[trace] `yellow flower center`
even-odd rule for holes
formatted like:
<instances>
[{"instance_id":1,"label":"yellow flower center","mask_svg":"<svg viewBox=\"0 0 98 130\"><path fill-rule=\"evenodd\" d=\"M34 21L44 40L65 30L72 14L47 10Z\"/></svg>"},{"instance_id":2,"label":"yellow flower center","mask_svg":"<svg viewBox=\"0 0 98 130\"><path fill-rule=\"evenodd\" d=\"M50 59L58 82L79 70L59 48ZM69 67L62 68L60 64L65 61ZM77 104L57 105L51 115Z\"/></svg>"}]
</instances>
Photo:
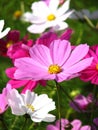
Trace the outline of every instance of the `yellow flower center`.
<instances>
[{"instance_id":1,"label":"yellow flower center","mask_svg":"<svg viewBox=\"0 0 98 130\"><path fill-rule=\"evenodd\" d=\"M56 18L54 14L51 14L47 16L47 20L50 21L57 19Z\"/></svg>"},{"instance_id":2,"label":"yellow flower center","mask_svg":"<svg viewBox=\"0 0 98 130\"><path fill-rule=\"evenodd\" d=\"M18 10L17 9L14 13L14 17L16 18L20 18L22 14L22 11Z\"/></svg>"},{"instance_id":3,"label":"yellow flower center","mask_svg":"<svg viewBox=\"0 0 98 130\"><path fill-rule=\"evenodd\" d=\"M62 71L61 67L56 64L52 65L50 65L48 69L48 72L51 74L56 74L61 72Z\"/></svg>"},{"instance_id":4,"label":"yellow flower center","mask_svg":"<svg viewBox=\"0 0 98 130\"><path fill-rule=\"evenodd\" d=\"M6 43L6 48L9 48L13 43L13 41L8 41L7 45Z\"/></svg>"},{"instance_id":5,"label":"yellow flower center","mask_svg":"<svg viewBox=\"0 0 98 130\"><path fill-rule=\"evenodd\" d=\"M96 64L96 68L98 71L98 64Z\"/></svg>"},{"instance_id":6,"label":"yellow flower center","mask_svg":"<svg viewBox=\"0 0 98 130\"><path fill-rule=\"evenodd\" d=\"M25 105L27 106L27 108L32 110L33 113L34 111L34 107L30 104Z\"/></svg>"}]
</instances>

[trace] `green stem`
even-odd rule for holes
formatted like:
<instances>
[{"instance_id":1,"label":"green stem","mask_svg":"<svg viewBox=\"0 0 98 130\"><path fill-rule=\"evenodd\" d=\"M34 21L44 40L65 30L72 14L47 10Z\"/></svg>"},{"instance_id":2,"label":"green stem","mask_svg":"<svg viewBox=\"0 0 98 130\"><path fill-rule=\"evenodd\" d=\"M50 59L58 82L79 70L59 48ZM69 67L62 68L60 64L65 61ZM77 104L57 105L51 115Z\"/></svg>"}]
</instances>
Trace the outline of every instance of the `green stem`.
<instances>
[{"instance_id":1,"label":"green stem","mask_svg":"<svg viewBox=\"0 0 98 130\"><path fill-rule=\"evenodd\" d=\"M63 92L69 99L78 109L81 113L82 111L79 107L75 101L74 103L74 101L71 97L67 92L67 90L66 92L60 84L59 85Z\"/></svg>"},{"instance_id":2,"label":"green stem","mask_svg":"<svg viewBox=\"0 0 98 130\"><path fill-rule=\"evenodd\" d=\"M60 95L59 90L60 92L59 83L58 85L57 81L55 81L57 90L58 103L58 114L60 122L60 130L61 130L61 113L60 100Z\"/></svg>"},{"instance_id":3,"label":"green stem","mask_svg":"<svg viewBox=\"0 0 98 130\"><path fill-rule=\"evenodd\" d=\"M0 120L2 123L3 130L8 130L7 126L4 121L3 116L4 115L0 115Z\"/></svg>"},{"instance_id":4,"label":"green stem","mask_svg":"<svg viewBox=\"0 0 98 130\"><path fill-rule=\"evenodd\" d=\"M95 108L94 107L96 103L97 90L96 92L97 88L97 87L98 86L94 85L93 92L93 98L91 111L91 124L94 116L94 110Z\"/></svg>"},{"instance_id":5,"label":"green stem","mask_svg":"<svg viewBox=\"0 0 98 130\"><path fill-rule=\"evenodd\" d=\"M85 15L84 14L84 18L88 24L91 28L95 29L95 26L94 25L89 18Z\"/></svg>"},{"instance_id":6,"label":"green stem","mask_svg":"<svg viewBox=\"0 0 98 130\"><path fill-rule=\"evenodd\" d=\"M25 130L26 128L27 121L28 117L28 115L25 115L25 120L23 126L21 130Z\"/></svg>"}]
</instances>

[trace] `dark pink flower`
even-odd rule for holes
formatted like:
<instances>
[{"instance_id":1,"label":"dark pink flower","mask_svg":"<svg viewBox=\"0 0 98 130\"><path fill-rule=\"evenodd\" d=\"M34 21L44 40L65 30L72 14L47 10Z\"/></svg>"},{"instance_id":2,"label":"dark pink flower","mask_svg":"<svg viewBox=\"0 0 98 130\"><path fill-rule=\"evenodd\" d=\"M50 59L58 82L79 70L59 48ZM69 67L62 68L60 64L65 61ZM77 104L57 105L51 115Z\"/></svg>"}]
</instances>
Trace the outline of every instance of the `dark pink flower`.
<instances>
[{"instance_id":1,"label":"dark pink flower","mask_svg":"<svg viewBox=\"0 0 98 130\"><path fill-rule=\"evenodd\" d=\"M66 31L59 36L54 32L52 31L44 33L43 33L41 37L40 37L36 40L36 44L42 44L48 47L49 47L51 42L58 39L65 40L70 40L71 36L71 35L73 31L72 29L66 29Z\"/></svg>"},{"instance_id":2,"label":"dark pink flower","mask_svg":"<svg viewBox=\"0 0 98 130\"><path fill-rule=\"evenodd\" d=\"M15 43L19 41L20 37L20 32L17 30L13 30L11 31L6 35L6 39L0 39L0 56L6 56L7 51L10 46Z\"/></svg>"},{"instance_id":3,"label":"dark pink flower","mask_svg":"<svg viewBox=\"0 0 98 130\"><path fill-rule=\"evenodd\" d=\"M26 44L25 44L21 41L14 44L9 47L7 53L7 57L8 55L10 59L11 58L13 61L18 58L23 57L29 57L29 52L28 54L30 46L34 43L33 42L32 40L28 40Z\"/></svg>"},{"instance_id":4,"label":"dark pink flower","mask_svg":"<svg viewBox=\"0 0 98 130\"><path fill-rule=\"evenodd\" d=\"M70 122L66 119L61 119L61 130L91 130L91 127L88 125L82 126L82 124L80 120L76 119ZM60 120L56 121L55 125L48 125L46 129L47 130L60 130Z\"/></svg>"},{"instance_id":5,"label":"dark pink flower","mask_svg":"<svg viewBox=\"0 0 98 130\"><path fill-rule=\"evenodd\" d=\"M93 84L94 84L98 85L98 45L93 45L95 46L90 47L89 51L86 57L93 57L93 60L91 65L81 72L81 74L80 79L84 81L84 82L88 82L89 81Z\"/></svg>"}]
</instances>

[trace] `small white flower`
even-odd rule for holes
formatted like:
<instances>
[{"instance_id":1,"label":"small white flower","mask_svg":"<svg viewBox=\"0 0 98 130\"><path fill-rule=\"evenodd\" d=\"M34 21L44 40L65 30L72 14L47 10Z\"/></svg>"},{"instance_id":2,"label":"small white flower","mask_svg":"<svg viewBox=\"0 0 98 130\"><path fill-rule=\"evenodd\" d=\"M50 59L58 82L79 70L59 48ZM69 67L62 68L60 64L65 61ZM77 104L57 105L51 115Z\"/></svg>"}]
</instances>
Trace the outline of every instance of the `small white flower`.
<instances>
[{"instance_id":1,"label":"small white flower","mask_svg":"<svg viewBox=\"0 0 98 130\"><path fill-rule=\"evenodd\" d=\"M25 94L19 94L17 90L16 89L12 89L8 95L7 97L9 106L11 107L12 113L12 114L17 115L22 115L26 114L30 115L32 121L37 122L45 121L47 122L51 122L55 120L55 116L51 114L48 114L48 112L55 109L55 104L53 100L49 98L48 97L46 94L42 94L38 96L38 95L33 92L32 92L28 90L27 90Z\"/></svg>"},{"instance_id":2,"label":"small white flower","mask_svg":"<svg viewBox=\"0 0 98 130\"><path fill-rule=\"evenodd\" d=\"M4 25L4 20L0 20L0 39L4 37L6 34L7 36L7 34L10 30L10 28L7 28L3 31L2 32Z\"/></svg>"},{"instance_id":3,"label":"small white flower","mask_svg":"<svg viewBox=\"0 0 98 130\"><path fill-rule=\"evenodd\" d=\"M32 25L27 28L28 31L32 33L41 33L45 31L45 29L53 27L52 28L55 30L62 30L68 27L68 24L64 21L73 13L73 9L72 11L68 11L69 7L70 0L65 1L62 6L58 7L59 5L59 0L50 0L49 5L48 5L43 1L38 2L34 2L31 7L32 11L32 13L28 12L23 15L23 19L28 22L32 23Z\"/></svg>"}]
</instances>

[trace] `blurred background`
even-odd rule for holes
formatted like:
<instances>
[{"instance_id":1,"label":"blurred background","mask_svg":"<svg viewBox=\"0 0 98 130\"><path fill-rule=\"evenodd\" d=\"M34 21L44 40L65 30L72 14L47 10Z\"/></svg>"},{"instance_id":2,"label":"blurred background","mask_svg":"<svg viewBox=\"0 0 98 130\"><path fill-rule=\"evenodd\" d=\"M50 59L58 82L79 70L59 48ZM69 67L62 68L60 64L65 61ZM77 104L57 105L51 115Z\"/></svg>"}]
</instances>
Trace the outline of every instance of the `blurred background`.
<instances>
[{"instance_id":1,"label":"blurred background","mask_svg":"<svg viewBox=\"0 0 98 130\"><path fill-rule=\"evenodd\" d=\"M20 37L22 38L27 34L29 34L29 38L34 39L35 39L39 36L37 35L28 33L26 28L30 24L21 20L21 17L24 12L31 11L31 4L35 1L39 1L37 0L0 0L0 20L4 18L5 24L4 28L9 27L12 29L10 30L19 30L20 32ZM98 19L89 19L90 20L83 18L82 20L81 18L75 19L70 18L65 21L69 24L69 28L73 29L73 33L70 42L71 40L72 45L77 45L81 43L86 43L89 45L93 45L98 44ZM80 93L86 95L89 93L87 92L92 92L92 85L89 83L84 83L77 78L60 84L65 87L64 88L64 89L69 92L72 97L76 96L75 95ZM75 9L77 12L82 10L85 9L89 11L91 13L98 10L98 0L71 0L70 5L70 9ZM0 115L0 127L4 115L4 117L5 122L8 126L9 130L19 130L19 129L24 122L24 119L21 117L16 117L11 114L10 110L9 110L3 115ZM87 115L87 118L84 119L85 114L83 115L75 113L71 108L69 110L69 106L68 104L69 100L65 96L64 94L60 94L65 98L60 98L62 99L61 103L62 111L62 116L66 118L72 119L81 117L81 119L86 125L87 120L89 117L88 113ZM6 57L0 56L0 91L1 93L3 86L4 88L6 84L9 79L8 78L5 73L5 69L12 66L12 62ZM34 90L38 93L46 93L55 100L57 99L56 91L54 87L50 87L54 85L54 83L50 82L49 82L47 86L48 87L44 87L40 86ZM31 120L29 120L28 125L29 123L29 128L28 126L27 130L32 130L32 128L38 130L44 130L47 123L43 123L42 121L42 125L34 123L33 124ZM1 127L0 128L0 130L4 130ZM54 114L57 114L57 112L54 112ZM95 15L97 15L96 17L98 18L98 14ZM93 27L92 25L93 23Z\"/></svg>"}]
</instances>

